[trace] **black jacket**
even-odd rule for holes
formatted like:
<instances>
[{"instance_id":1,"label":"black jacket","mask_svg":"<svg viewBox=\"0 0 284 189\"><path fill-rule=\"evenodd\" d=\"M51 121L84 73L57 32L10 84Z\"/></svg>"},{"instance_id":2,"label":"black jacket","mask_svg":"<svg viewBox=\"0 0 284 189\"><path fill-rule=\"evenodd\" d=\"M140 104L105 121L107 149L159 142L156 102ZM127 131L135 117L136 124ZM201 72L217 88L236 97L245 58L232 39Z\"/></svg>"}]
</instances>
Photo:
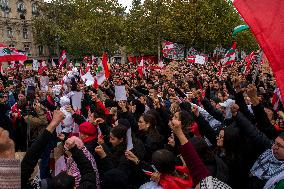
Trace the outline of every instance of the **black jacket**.
<instances>
[{"instance_id":1,"label":"black jacket","mask_svg":"<svg viewBox=\"0 0 284 189\"><path fill-rule=\"evenodd\" d=\"M53 135L49 131L45 130L36 140L32 145L27 151L23 160L21 163L21 185L22 189L26 188L29 181L29 179L33 172L36 165L37 165L38 161L40 158L50 140L52 140Z\"/></svg>"},{"instance_id":2,"label":"black jacket","mask_svg":"<svg viewBox=\"0 0 284 189\"><path fill-rule=\"evenodd\" d=\"M80 186L79 184L79 189L96 189L96 175L94 171L91 163L88 159L84 154L82 150L79 149L75 146L74 148L70 149L71 154L72 152L72 157L77 165L81 175Z\"/></svg>"}]
</instances>

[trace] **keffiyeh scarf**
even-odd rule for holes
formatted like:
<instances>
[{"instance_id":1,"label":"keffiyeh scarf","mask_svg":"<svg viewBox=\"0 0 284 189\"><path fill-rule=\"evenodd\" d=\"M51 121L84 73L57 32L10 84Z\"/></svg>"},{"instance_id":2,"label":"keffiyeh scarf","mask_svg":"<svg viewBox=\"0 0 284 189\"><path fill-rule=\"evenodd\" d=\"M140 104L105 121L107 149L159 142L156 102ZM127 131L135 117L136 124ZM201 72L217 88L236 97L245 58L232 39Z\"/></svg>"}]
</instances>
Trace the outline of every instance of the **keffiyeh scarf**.
<instances>
[{"instance_id":1,"label":"keffiyeh scarf","mask_svg":"<svg viewBox=\"0 0 284 189\"><path fill-rule=\"evenodd\" d=\"M268 180L276 176L280 173L284 171L284 162L276 159L273 154L272 149L268 149L261 155L259 157L254 164L251 170L250 171L252 175L257 177L262 180Z\"/></svg>"},{"instance_id":2,"label":"keffiyeh scarf","mask_svg":"<svg viewBox=\"0 0 284 189\"><path fill-rule=\"evenodd\" d=\"M200 189L231 189L231 187L225 183L224 183L216 178L211 177L213 176L208 176L210 177L207 177L200 182Z\"/></svg>"}]
</instances>

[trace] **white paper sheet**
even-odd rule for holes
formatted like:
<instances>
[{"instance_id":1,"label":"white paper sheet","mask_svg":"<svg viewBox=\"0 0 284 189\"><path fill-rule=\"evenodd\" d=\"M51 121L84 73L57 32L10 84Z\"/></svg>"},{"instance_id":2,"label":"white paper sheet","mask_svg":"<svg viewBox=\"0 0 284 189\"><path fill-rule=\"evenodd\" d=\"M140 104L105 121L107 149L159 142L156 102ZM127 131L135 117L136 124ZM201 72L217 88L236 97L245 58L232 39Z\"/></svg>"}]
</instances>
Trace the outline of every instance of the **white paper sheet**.
<instances>
[{"instance_id":1,"label":"white paper sheet","mask_svg":"<svg viewBox=\"0 0 284 189\"><path fill-rule=\"evenodd\" d=\"M127 151L134 149L133 148L133 143L131 133L131 129L130 127L127 131Z\"/></svg>"},{"instance_id":2,"label":"white paper sheet","mask_svg":"<svg viewBox=\"0 0 284 189\"><path fill-rule=\"evenodd\" d=\"M116 101L127 100L126 91L125 86L123 85L121 86L115 86L115 97Z\"/></svg>"},{"instance_id":3,"label":"white paper sheet","mask_svg":"<svg viewBox=\"0 0 284 189\"><path fill-rule=\"evenodd\" d=\"M94 84L94 78L90 72L87 72L86 74L81 77L84 82L85 82L86 86L90 86Z\"/></svg>"},{"instance_id":4,"label":"white paper sheet","mask_svg":"<svg viewBox=\"0 0 284 189\"><path fill-rule=\"evenodd\" d=\"M67 169L64 156L61 156L55 163L55 176L56 176L63 171L67 170Z\"/></svg>"},{"instance_id":5,"label":"white paper sheet","mask_svg":"<svg viewBox=\"0 0 284 189\"><path fill-rule=\"evenodd\" d=\"M49 77L47 76L41 76L40 79L40 86L42 91L47 91L49 82Z\"/></svg>"},{"instance_id":6,"label":"white paper sheet","mask_svg":"<svg viewBox=\"0 0 284 189\"><path fill-rule=\"evenodd\" d=\"M81 92L73 91L74 94L71 96L72 101L72 105L74 109L81 109L81 102L83 95L83 93Z\"/></svg>"}]
</instances>

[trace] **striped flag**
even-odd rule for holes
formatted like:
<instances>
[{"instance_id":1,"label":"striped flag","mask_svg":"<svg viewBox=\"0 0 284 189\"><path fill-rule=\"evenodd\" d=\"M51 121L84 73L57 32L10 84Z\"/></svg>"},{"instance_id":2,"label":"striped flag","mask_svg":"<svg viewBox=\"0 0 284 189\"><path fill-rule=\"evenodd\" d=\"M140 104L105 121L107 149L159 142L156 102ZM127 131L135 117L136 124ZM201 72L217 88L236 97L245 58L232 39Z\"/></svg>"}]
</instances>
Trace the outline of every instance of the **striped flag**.
<instances>
[{"instance_id":1,"label":"striped flag","mask_svg":"<svg viewBox=\"0 0 284 189\"><path fill-rule=\"evenodd\" d=\"M187 62L192 63L201 64L201 65L205 64L206 60L206 57L205 56L197 55L191 55L187 57Z\"/></svg>"},{"instance_id":2,"label":"striped flag","mask_svg":"<svg viewBox=\"0 0 284 189\"><path fill-rule=\"evenodd\" d=\"M250 71L252 61L254 57L255 53L253 51L250 55L245 58L245 62L247 62L247 63L243 71L244 76L245 75L248 75Z\"/></svg>"},{"instance_id":3,"label":"striped flag","mask_svg":"<svg viewBox=\"0 0 284 189\"><path fill-rule=\"evenodd\" d=\"M40 76L43 72L48 70L48 68L45 61L43 60L39 65L38 73Z\"/></svg>"},{"instance_id":4,"label":"striped flag","mask_svg":"<svg viewBox=\"0 0 284 189\"><path fill-rule=\"evenodd\" d=\"M223 65L221 65L220 64L219 69L216 75L219 77L221 77L223 73Z\"/></svg>"},{"instance_id":5,"label":"striped flag","mask_svg":"<svg viewBox=\"0 0 284 189\"><path fill-rule=\"evenodd\" d=\"M63 50L60 57L58 62L59 64L59 68L61 68L65 65L63 64L66 64L67 60L67 55L65 50Z\"/></svg>"},{"instance_id":6,"label":"striped flag","mask_svg":"<svg viewBox=\"0 0 284 189\"><path fill-rule=\"evenodd\" d=\"M137 70L141 78L143 78L145 70L144 59L144 58L143 56L137 69Z\"/></svg>"},{"instance_id":7,"label":"striped flag","mask_svg":"<svg viewBox=\"0 0 284 189\"><path fill-rule=\"evenodd\" d=\"M274 91L273 97L272 98L272 102L273 108L276 112L277 111L279 106L280 100L282 103L282 101L279 88L276 88Z\"/></svg>"},{"instance_id":8,"label":"striped flag","mask_svg":"<svg viewBox=\"0 0 284 189\"><path fill-rule=\"evenodd\" d=\"M101 63L98 66L95 81L96 84L94 84L95 86L100 85L107 79L110 77L110 72L108 66L108 56L106 52L103 55Z\"/></svg>"},{"instance_id":9,"label":"striped flag","mask_svg":"<svg viewBox=\"0 0 284 189\"><path fill-rule=\"evenodd\" d=\"M236 51L235 53L236 49L236 42L233 42L232 46L227 52L224 57L221 61L222 64L225 65L231 64L235 62L236 56Z\"/></svg>"}]
</instances>

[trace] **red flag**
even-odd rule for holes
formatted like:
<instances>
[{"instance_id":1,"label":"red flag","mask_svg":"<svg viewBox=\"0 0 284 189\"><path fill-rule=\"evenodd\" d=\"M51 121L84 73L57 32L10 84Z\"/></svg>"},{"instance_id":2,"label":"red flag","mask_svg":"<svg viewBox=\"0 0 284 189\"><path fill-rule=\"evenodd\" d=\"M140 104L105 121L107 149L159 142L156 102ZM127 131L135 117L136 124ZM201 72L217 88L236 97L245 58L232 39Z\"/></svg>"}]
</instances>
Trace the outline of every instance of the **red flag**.
<instances>
[{"instance_id":1,"label":"red flag","mask_svg":"<svg viewBox=\"0 0 284 189\"><path fill-rule=\"evenodd\" d=\"M108 78L110 77L110 71L109 70L107 62L108 64L108 56L106 52L104 52L102 59L103 68L105 73L105 77Z\"/></svg>"},{"instance_id":2,"label":"red flag","mask_svg":"<svg viewBox=\"0 0 284 189\"><path fill-rule=\"evenodd\" d=\"M40 64L38 72L38 73L40 76L43 72L48 70L48 68L45 61L43 60Z\"/></svg>"},{"instance_id":3,"label":"red flag","mask_svg":"<svg viewBox=\"0 0 284 189\"><path fill-rule=\"evenodd\" d=\"M250 71L251 67L251 63L254 57L254 50L250 55L245 58L245 62L247 62L247 63L243 72L244 75L248 75Z\"/></svg>"},{"instance_id":4,"label":"red flag","mask_svg":"<svg viewBox=\"0 0 284 189\"><path fill-rule=\"evenodd\" d=\"M141 78L143 78L145 70L144 59L144 58L143 56L137 69L137 70Z\"/></svg>"},{"instance_id":5,"label":"red flag","mask_svg":"<svg viewBox=\"0 0 284 189\"><path fill-rule=\"evenodd\" d=\"M278 111L278 109L280 101L282 102L282 100L280 96L280 92L278 88L276 89L275 90L272 98L272 102L273 108L275 111Z\"/></svg>"},{"instance_id":6,"label":"red flag","mask_svg":"<svg viewBox=\"0 0 284 189\"><path fill-rule=\"evenodd\" d=\"M63 67L64 63L65 65L67 61L66 51L64 49L61 54L61 56L58 62L59 64L59 68Z\"/></svg>"},{"instance_id":7,"label":"red flag","mask_svg":"<svg viewBox=\"0 0 284 189\"><path fill-rule=\"evenodd\" d=\"M284 0L261 0L263 1L255 0L235 0L233 3L236 8L250 27L251 30L254 34L257 40L264 52L267 57L271 67L274 73L277 83L281 93L282 99L284 99L284 44L284 29Z\"/></svg>"}]
</instances>

